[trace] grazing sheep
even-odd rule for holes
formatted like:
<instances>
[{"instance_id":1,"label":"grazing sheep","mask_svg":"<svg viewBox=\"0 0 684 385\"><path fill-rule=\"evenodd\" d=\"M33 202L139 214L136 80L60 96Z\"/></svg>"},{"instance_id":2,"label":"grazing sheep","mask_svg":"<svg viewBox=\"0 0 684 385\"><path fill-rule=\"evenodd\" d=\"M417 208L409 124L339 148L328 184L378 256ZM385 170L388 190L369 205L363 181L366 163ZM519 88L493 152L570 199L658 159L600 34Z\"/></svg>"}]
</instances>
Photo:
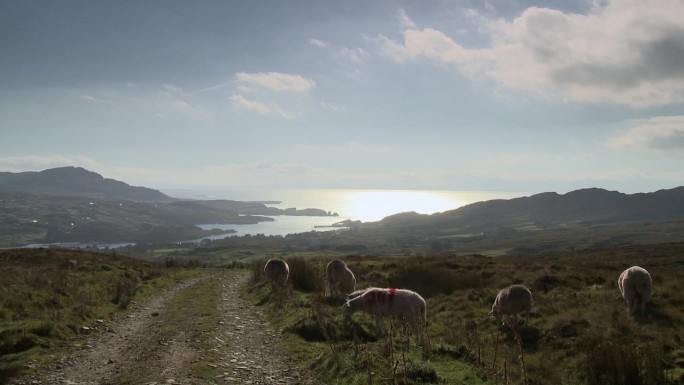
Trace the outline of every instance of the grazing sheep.
<instances>
[{"instance_id":1,"label":"grazing sheep","mask_svg":"<svg viewBox=\"0 0 684 385\"><path fill-rule=\"evenodd\" d=\"M356 280L353 273L347 266L343 260L335 259L327 264L326 271L326 275L331 297L337 296L341 293L347 294L352 292L355 290Z\"/></svg>"},{"instance_id":2,"label":"grazing sheep","mask_svg":"<svg viewBox=\"0 0 684 385\"><path fill-rule=\"evenodd\" d=\"M279 288L284 288L287 282L289 274L289 267L287 263L283 260L278 258L273 258L268 260L264 267L264 273L268 282L270 283L272 292Z\"/></svg>"},{"instance_id":3,"label":"grazing sheep","mask_svg":"<svg viewBox=\"0 0 684 385\"><path fill-rule=\"evenodd\" d=\"M638 266L632 266L621 273L618 280L618 285L622 295L626 301L629 308L629 313L634 314L638 308L641 315L644 315L646 304L651 300L653 289L651 276L648 271Z\"/></svg>"},{"instance_id":4,"label":"grazing sheep","mask_svg":"<svg viewBox=\"0 0 684 385\"><path fill-rule=\"evenodd\" d=\"M488 314L493 315L504 322L503 318L507 316L512 316L514 321L517 319L517 314L522 311L526 311L525 325L527 325L529 314L533 306L533 296L529 289L523 285L513 285L499 291L492 307L492 311Z\"/></svg>"},{"instance_id":5,"label":"grazing sheep","mask_svg":"<svg viewBox=\"0 0 684 385\"><path fill-rule=\"evenodd\" d=\"M412 328L415 335L420 338L426 324L426 302L420 295L410 290L389 288L390 289L374 288L370 288L365 290L359 290L354 292L349 296L347 301L343 306L343 313L346 321L350 321L353 313L359 310L363 311L374 316L376 325L376 336L384 335L384 329L382 323L382 316L390 317L396 316L408 322Z\"/></svg>"}]
</instances>

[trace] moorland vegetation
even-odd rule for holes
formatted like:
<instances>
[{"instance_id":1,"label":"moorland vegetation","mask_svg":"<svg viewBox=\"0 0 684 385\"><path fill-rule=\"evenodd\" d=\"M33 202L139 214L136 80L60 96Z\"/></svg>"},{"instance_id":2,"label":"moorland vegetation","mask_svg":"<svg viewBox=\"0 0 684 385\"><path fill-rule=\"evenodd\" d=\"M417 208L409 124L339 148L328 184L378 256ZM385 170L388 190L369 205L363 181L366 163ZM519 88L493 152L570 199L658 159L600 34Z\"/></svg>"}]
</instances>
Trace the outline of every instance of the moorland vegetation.
<instances>
[{"instance_id":1,"label":"moorland vegetation","mask_svg":"<svg viewBox=\"0 0 684 385\"><path fill-rule=\"evenodd\" d=\"M403 324L388 321L389 337L376 338L372 316L355 315L351 324L345 324L342 315L342 301L332 299L325 291L324 270L329 258L286 257L291 269L289 294L271 293L263 283L260 262L254 265L251 292L255 302L267 309L273 322L286 333L290 350L308 364L322 382L330 384L412 383L595 384L677 384L684 381L684 295L680 283L684 277L684 244L679 243L566 252L506 258L493 258L481 255L438 254L410 258L354 255L343 258L358 278L357 287L394 287L415 290L427 300L426 342L421 345ZM498 290L512 284L524 284L533 291L535 305L529 323L501 324L488 315ZM623 268L638 264L653 275L655 293L643 317L630 315L617 287L617 279Z\"/></svg>"},{"instance_id":2,"label":"moorland vegetation","mask_svg":"<svg viewBox=\"0 0 684 385\"><path fill-rule=\"evenodd\" d=\"M424 341L420 344L410 329L398 322L386 320L387 336L376 337L373 317L357 312L347 324L342 313L343 298L331 298L324 282L326 265L333 255L291 252L283 258L291 267L287 289L272 293L263 276L263 264L275 254L266 251L252 256L253 262L246 264L233 260L225 260L222 267L245 268L244 273L252 276L242 293L267 314L274 328L280 331L284 347L310 376L325 384L416 384L420 383L487 384L675 384L684 380L684 295L680 283L684 278L684 242L547 253L513 257L491 257L478 254L435 253L419 256L347 255L342 258L357 277L357 289L372 287L393 287L409 289L419 293L427 302L427 324ZM188 260L168 259L165 264L116 254L54 249L13 249L1 251L0 312L0 373L5 379L48 364L74 344L73 340L83 338L84 326L97 328L98 322L126 309L128 304L160 291L180 276L202 275L219 266L212 257ZM498 290L511 284L525 284L533 292L535 305L527 325L520 323L503 325L488 315ZM641 265L652 274L655 292L644 316L630 316L617 287L618 274L631 265ZM211 300L197 314L216 314L216 300Z\"/></svg>"}]
</instances>

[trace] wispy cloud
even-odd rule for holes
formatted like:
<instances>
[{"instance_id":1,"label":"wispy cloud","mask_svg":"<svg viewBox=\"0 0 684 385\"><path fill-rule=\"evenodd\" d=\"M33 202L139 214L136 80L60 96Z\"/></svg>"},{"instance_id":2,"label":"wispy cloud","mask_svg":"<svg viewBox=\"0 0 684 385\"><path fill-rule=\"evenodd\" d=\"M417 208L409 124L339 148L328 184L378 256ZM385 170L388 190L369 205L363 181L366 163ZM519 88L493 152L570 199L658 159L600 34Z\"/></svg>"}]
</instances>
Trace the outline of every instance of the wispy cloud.
<instances>
[{"instance_id":1,"label":"wispy cloud","mask_svg":"<svg viewBox=\"0 0 684 385\"><path fill-rule=\"evenodd\" d=\"M171 84L164 84L164 86L163 86L166 91L176 93L182 92L183 90L182 88Z\"/></svg>"},{"instance_id":2,"label":"wispy cloud","mask_svg":"<svg viewBox=\"0 0 684 385\"><path fill-rule=\"evenodd\" d=\"M415 23L407 14L404 9L399 9L397 13L397 16L401 27L406 28L416 28L416 24Z\"/></svg>"},{"instance_id":3,"label":"wispy cloud","mask_svg":"<svg viewBox=\"0 0 684 385\"><path fill-rule=\"evenodd\" d=\"M346 110L345 106L343 105L326 102L320 102L319 105L323 108L327 110L338 112L342 112Z\"/></svg>"},{"instance_id":4,"label":"wispy cloud","mask_svg":"<svg viewBox=\"0 0 684 385\"><path fill-rule=\"evenodd\" d=\"M296 92L300 93L307 92L315 87L315 83L312 79L307 79L302 76L276 72L258 73L249 73L241 72L236 74L236 81L248 86L260 88L272 91L283 92Z\"/></svg>"},{"instance_id":5,"label":"wispy cloud","mask_svg":"<svg viewBox=\"0 0 684 385\"><path fill-rule=\"evenodd\" d=\"M282 108L276 105L263 103L251 100L248 99L241 95L233 95L231 98L231 102L236 109L243 110L253 111L265 115L275 115L290 119L295 117L295 115L282 109Z\"/></svg>"},{"instance_id":6,"label":"wispy cloud","mask_svg":"<svg viewBox=\"0 0 684 385\"><path fill-rule=\"evenodd\" d=\"M233 80L233 81L209 87L208 87L188 93L187 96L191 96L209 91L227 87L234 84L238 82L237 80Z\"/></svg>"},{"instance_id":7,"label":"wispy cloud","mask_svg":"<svg viewBox=\"0 0 684 385\"><path fill-rule=\"evenodd\" d=\"M309 44L310 44L316 47L322 48L326 48L328 45L329 44L319 39L311 38L308 40Z\"/></svg>"},{"instance_id":8,"label":"wispy cloud","mask_svg":"<svg viewBox=\"0 0 684 385\"><path fill-rule=\"evenodd\" d=\"M344 46L336 45L317 39L309 39L309 43L314 46L325 50L331 54L334 59L341 59L355 63L360 63L366 60L370 56L369 52L364 49L359 47L355 48L352 48Z\"/></svg>"},{"instance_id":9,"label":"wispy cloud","mask_svg":"<svg viewBox=\"0 0 684 385\"><path fill-rule=\"evenodd\" d=\"M622 132L607 143L609 147L616 149L642 150L680 151L684 150L684 116L655 117L641 122L636 126L628 130Z\"/></svg>"},{"instance_id":10,"label":"wispy cloud","mask_svg":"<svg viewBox=\"0 0 684 385\"><path fill-rule=\"evenodd\" d=\"M471 11L467 13L480 27L490 41L489 46L479 49L467 48L442 31L431 28L418 29L413 26L406 26L403 32L403 41L395 41L381 34L376 39L381 53L395 61L403 61L422 58L453 65L469 76L486 76L506 88L525 91L575 102L606 103L623 104L638 108L684 103L684 22L679 15L684 14L684 2L677 0L640 0L636 1L610 0L596 4L587 15L566 13L552 9L531 7L514 20L491 19Z\"/></svg>"}]
</instances>

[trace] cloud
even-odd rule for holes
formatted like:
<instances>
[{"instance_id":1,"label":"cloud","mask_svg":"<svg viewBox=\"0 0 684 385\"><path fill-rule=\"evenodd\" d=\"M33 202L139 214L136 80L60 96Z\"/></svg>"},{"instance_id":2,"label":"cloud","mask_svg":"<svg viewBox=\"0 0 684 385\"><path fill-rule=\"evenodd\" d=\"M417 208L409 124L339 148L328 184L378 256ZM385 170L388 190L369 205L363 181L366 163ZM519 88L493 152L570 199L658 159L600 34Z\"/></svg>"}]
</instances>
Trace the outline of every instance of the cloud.
<instances>
[{"instance_id":1,"label":"cloud","mask_svg":"<svg viewBox=\"0 0 684 385\"><path fill-rule=\"evenodd\" d=\"M336 46L318 39L309 39L309 44L319 48L324 49L332 54L333 58L338 60L340 59L350 61L354 63L360 63L366 60L370 56L369 52L362 48L351 48L344 46Z\"/></svg>"},{"instance_id":2,"label":"cloud","mask_svg":"<svg viewBox=\"0 0 684 385\"><path fill-rule=\"evenodd\" d=\"M547 8L528 8L514 20L488 18L470 10L466 15L476 22L488 41L487 45L478 49L467 48L441 31L430 28L407 27L403 32L403 41L396 41L381 35L376 40L382 54L397 62L424 58L443 64L454 65L467 75L473 77L484 76L494 80L502 87L572 102L605 103L621 104L639 108L684 103L684 20L680 15L684 14L684 3L679 0L612 0L596 3L587 14L573 14Z\"/></svg>"},{"instance_id":3,"label":"cloud","mask_svg":"<svg viewBox=\"0 0 684 385\"><path fill-rule=\"evenodd\" d=\"M307 92L315 87L315 82L298 75L294 75L276 72L260 73L247 73L241 72L236 74L236 80L242 84L273 91L282 92L293 92L302 93Z\"/></svg>"},{"instance_id":4,"label":"cloud","mask_svg":"<svg viewBox=\"0 0 684 385\"><path fill-rule=\"evenodd\" d=\"M254 111L261 114L266 115L277 115L289 119L294 117L294 114L288 112L276 105L271 105L247 99L241 95L233 95L231 98L234 107L240 110Z\"/></svg>"},{"instance_id":5,"label":"cloud","mask_svg":"<svg viewBox=\"0 0 684 385\"><path fill-rule=\"evenodd\" d=\"M188 93L187 96L192 96L197 94L222 88L229 86L233 84L237 83L237 80L233 80L233 81L213 86L208 87Z\"/></svg>"},{"instance_id":6,"label":"cloud","mask_svg":"<svg viewBox=\"0 0 684 385\"><path fill-rule=\"evenodd\" d=\"M313 38L311 38L308 40L309 44L310 44L317 47L324 48L328 47L328 43L325 42L321 40Z\"/></svg>"},{"instance_id":7,"label":"cloud","mask_svg":"<svg viewBox=\"0 0 684 385\"><path fill-rule=\"evenodd\" d=\"M649 150L674 151L679 151L684 150L684 116L669 116L655 117L640 122L637 126L625 131L607 143L609 147L616 149Z\"/></svg>"},{"instance_id":8,"label":"cloud","mask_svg":"<svg viewBox=\"0 0 684 385\"><path fill-rule=\"evenodd\" d=\"M170 92L175 93L179 93L183 91L183 89L177 86L170 84L164 84L163 88L167 91Z\"/></svg>"},{"instance_id":9,"label":"cloud","mask_svg":"<svg viewBox=\"0 0 684 385\"><path fill-rule=\"evenodd\" d=\"M346 59L358 63L362 62L369 56L368 52L361 48L355 48L341 47L336 50L333 55L336 59Z\"/></svg>"},{"instance_id":10,"label":"cloud","mask_svg":"<svg viewBox=\"0 0 684 385\"><path fill-rule=\"evenodd\" d=\"M381 51L384 55L397 62L401 62L422 57L442 63L459 65L463 66L476 59L474 53L461 46L441 31L429 28L421 30L411 29L403 31L404 41L401 43L396 42L381 34L375 41L381 45Z\"/></svg>"},{"instance_id":11,"label":"cloud","mask_svg":"<svg viewBox=\"0 0 684 385\"><path fill-rule=\"evenodd\" d=\"M346 110L345 106L343 105L336 104L325 102L320 102L319 105L323 108L332 111L338 112L342 112Z\"/></svg>"},{"instance_id":12,"label":"cloud","mask_svg":"<svg viewBox=\"0 0 684 385\"><path fill-rule=\"evenodd\" d=\"M397 16L399 20L400 24L403 28L416 28L416 24L415 23L407 14L403 9L399 9L397 13Z\"/></svg>"}]
</instances>

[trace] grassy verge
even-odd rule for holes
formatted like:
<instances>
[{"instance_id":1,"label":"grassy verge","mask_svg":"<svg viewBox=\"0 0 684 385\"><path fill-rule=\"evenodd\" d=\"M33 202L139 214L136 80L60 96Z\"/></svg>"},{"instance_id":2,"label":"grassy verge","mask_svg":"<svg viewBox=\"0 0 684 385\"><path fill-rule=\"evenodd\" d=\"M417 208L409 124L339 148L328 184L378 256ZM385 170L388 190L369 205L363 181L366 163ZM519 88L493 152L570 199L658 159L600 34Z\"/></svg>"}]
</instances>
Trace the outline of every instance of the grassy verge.
<instances>
[{"instance_id":1,"label":"grassy verge","mask_svg":"<svg viewBox=\"0 0 684 385\"><path fill-rule=\"evenodd\" d=\"M0 345L0 380L6 380L27 371L38 368L66 351L74 339L118 312L125 312L132 301L139 301L173 284L175 280L193 273L189 271L163 269L146 262L109 253L96 253L74 250L50 249L19 249L0 251Z\"/></svg>"}]
</instances>

